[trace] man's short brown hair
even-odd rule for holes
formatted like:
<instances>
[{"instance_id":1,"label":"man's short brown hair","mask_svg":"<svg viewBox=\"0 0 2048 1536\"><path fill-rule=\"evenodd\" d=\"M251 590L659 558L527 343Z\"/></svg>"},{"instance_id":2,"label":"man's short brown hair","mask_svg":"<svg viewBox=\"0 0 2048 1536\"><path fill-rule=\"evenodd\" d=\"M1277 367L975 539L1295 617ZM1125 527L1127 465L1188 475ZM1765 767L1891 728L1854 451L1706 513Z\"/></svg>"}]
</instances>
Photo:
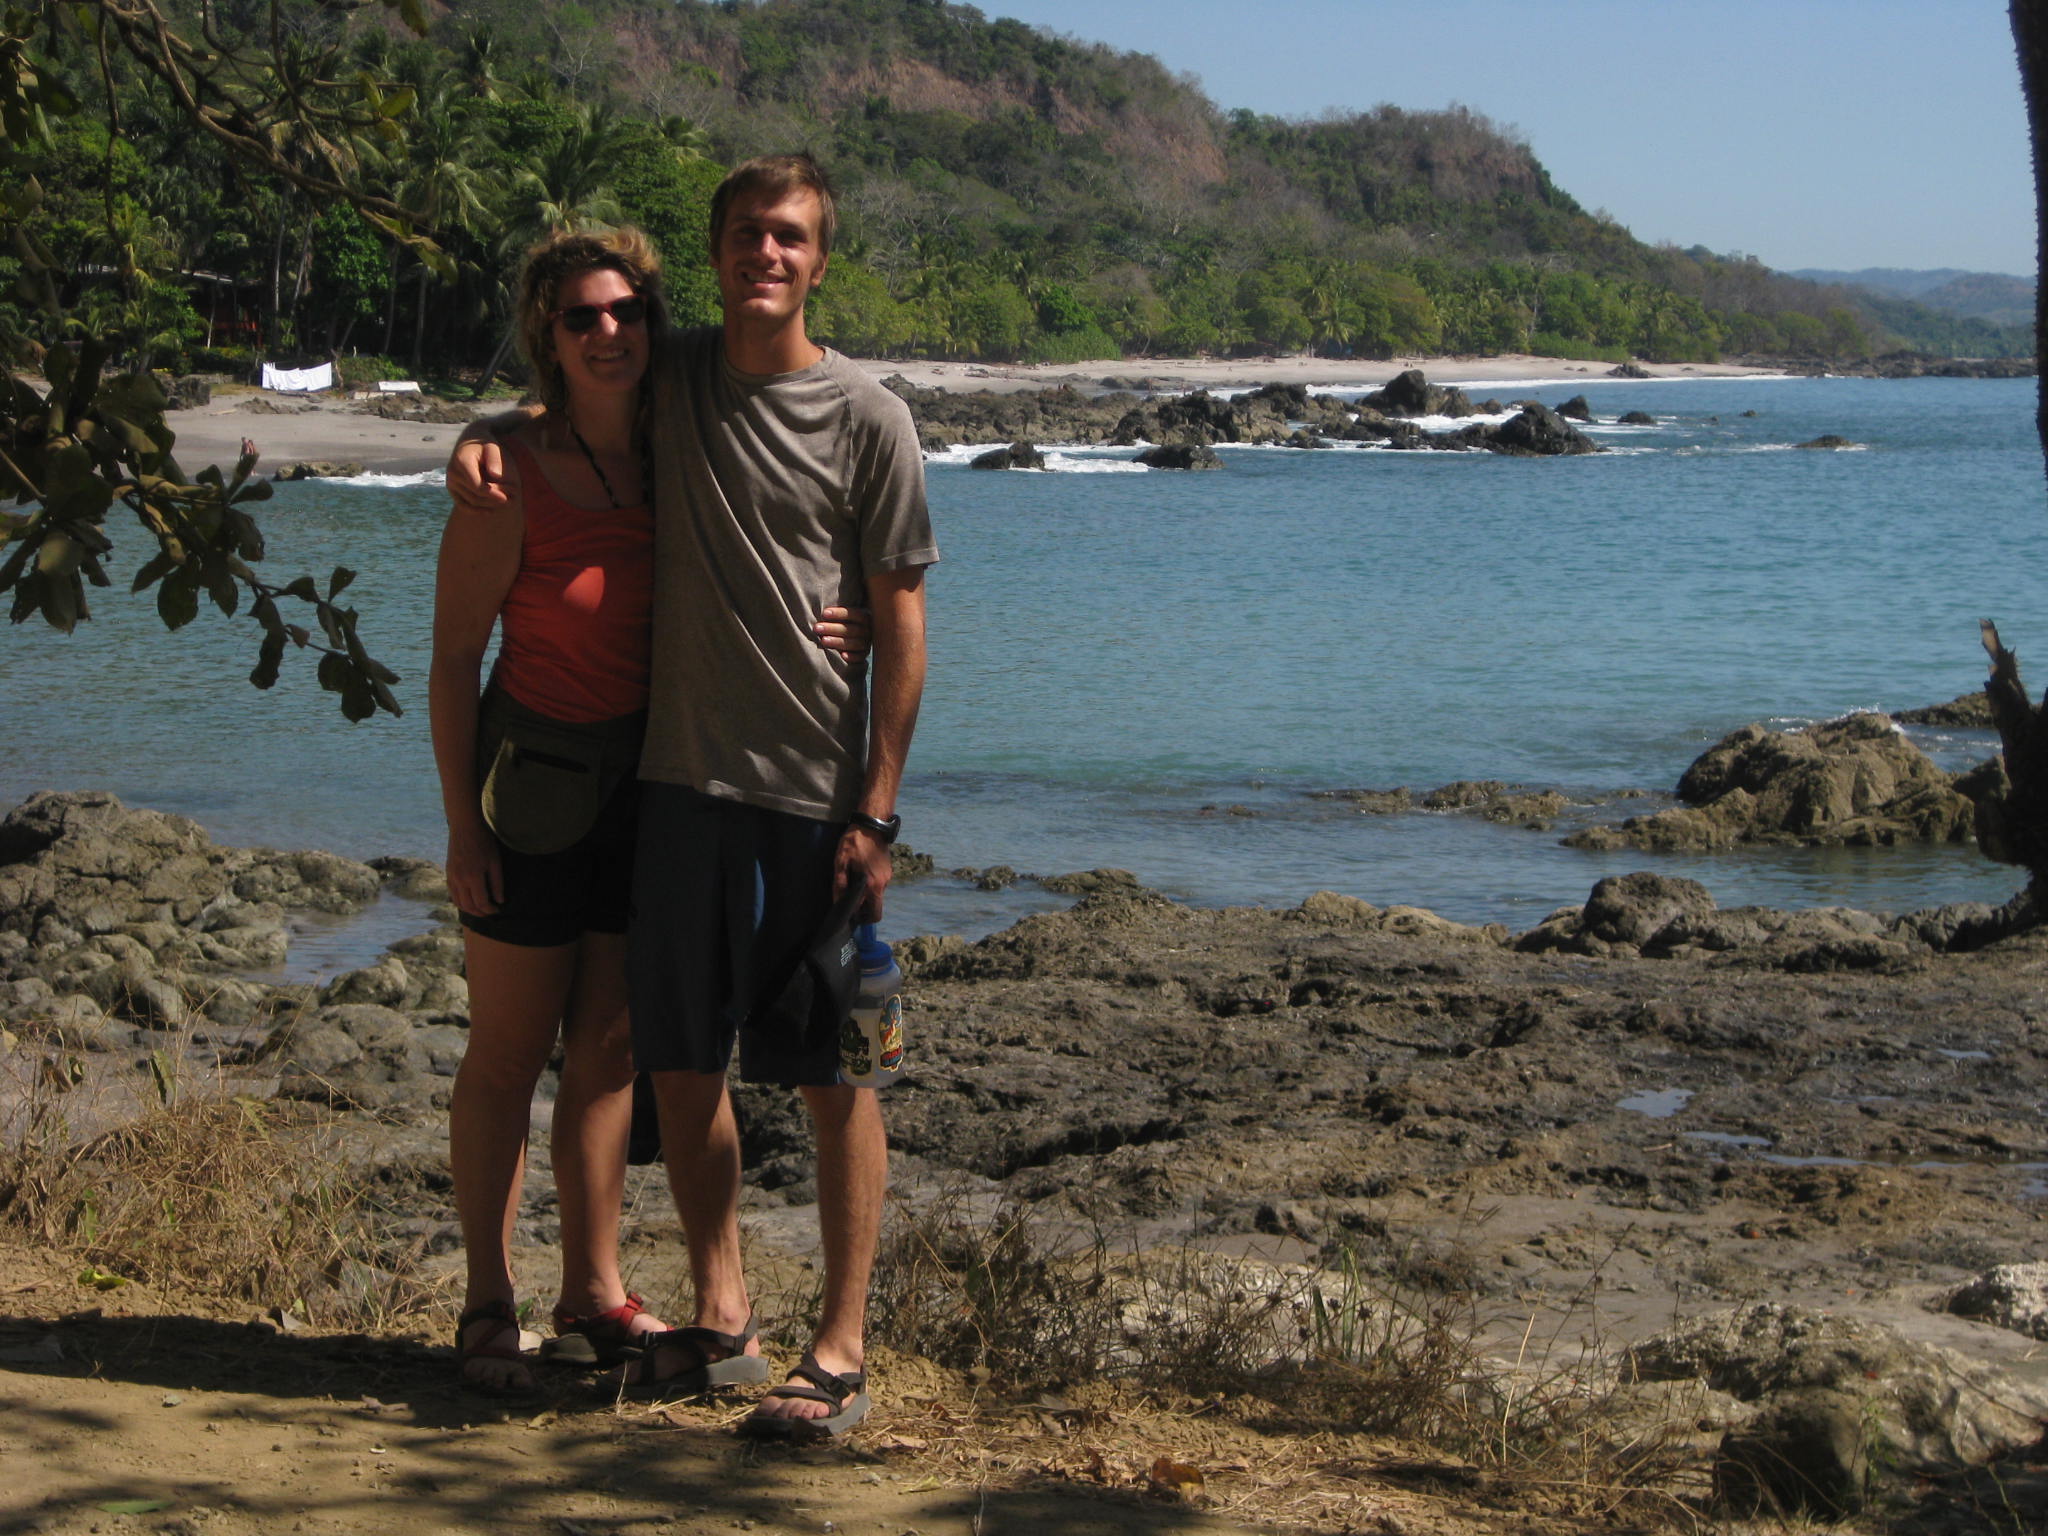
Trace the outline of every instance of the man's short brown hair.
<instances>
[{"instance_id":1,"label":"man's short brown hair","mask_svg":"<svg viewBox=\"0 0 2048 1536\"><path fill-rule=\"evenodd\" d=\"M760 193L777 198L800 189L814 193L820 205L819 238L821 254L829 256L836 234L836 203L833 189L822 167L807 153L760 156L734 167L717 188L712 199L708 237L712 257L715 264L727 214L734 199L742 194Z\"/></svg>"},{"instance_id":2,"label":"man's short brown hair","mask_svg":"<svg viewBox=\"0 0 2048 1536\"><path fill-rule=\"evenodd\" d=\"M563 281L593 269L615 270L647 302L646 323L650 340L650 358L669 322L662 288L660 256L647 236L634 226L599 231L555 231L528 250L518 281L517 316L519 348L533 370L535 387L550 412L566 408L566 386L554 346L552 323Z\"/></svg>"}]
</instances>

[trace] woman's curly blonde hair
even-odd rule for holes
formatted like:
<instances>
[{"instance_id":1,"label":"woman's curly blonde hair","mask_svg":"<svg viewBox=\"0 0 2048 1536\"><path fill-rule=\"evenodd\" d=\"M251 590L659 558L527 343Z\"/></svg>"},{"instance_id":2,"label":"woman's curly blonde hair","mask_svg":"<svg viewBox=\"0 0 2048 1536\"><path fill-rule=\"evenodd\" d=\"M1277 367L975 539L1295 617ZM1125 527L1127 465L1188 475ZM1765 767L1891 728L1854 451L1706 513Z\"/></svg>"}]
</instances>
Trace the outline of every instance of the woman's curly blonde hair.
<instances>
[{"instance_id":1,"label":"woman's curly blonde hair","mask_svg":"<svg viewBox=\"0 0 2048 1536\"><path fill-rule=\"evenodd\" d=\"M552 323L560 287L568 278L593 269L616 270L647 303L646 321L650 343L650 362L669 321L662 288L660 256L647 236L635 227L623 226L606 231L557 231L535 244L527 253L518 278L517 316L519 348L533 371L536 390L550 413L567 408L566 384L554 346Z\"/></svg>"}]
</instances>

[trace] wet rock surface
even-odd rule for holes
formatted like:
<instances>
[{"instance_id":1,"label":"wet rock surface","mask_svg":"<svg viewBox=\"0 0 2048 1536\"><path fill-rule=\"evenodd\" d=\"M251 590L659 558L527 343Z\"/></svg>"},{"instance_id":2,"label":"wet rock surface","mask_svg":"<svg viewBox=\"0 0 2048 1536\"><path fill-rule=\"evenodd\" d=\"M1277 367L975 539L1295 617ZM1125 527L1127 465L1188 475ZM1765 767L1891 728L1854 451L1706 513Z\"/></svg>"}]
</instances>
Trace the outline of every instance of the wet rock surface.
<instances>
[{"instance_id":1,"label":"wet rock surface","mask_svg":"<svg viewBox=\"0 0 2048 1536\"><path fill-rule=\"evenodd\" d=\"M1628 846L1672 850L1706 850L1746 843L1882 845L1911 840L1964 841L1974 832L1976 812L1973 800L1884 715L1860 714L1797 731L1778 731L1752 724L1726 736L1691 765L1676 787L1681 807L1629 819L1614 827L1589 828L1566 839L1569 846L1599 849Z\"/></svg>"},{"instance_id":2,"label":"wet rock surface","mask_svg":"<svg viewBox=\"0 0 2048 1536\"><path fill-rule=\"evenodd\" d=\"M1381 443L1397 448L1489 451L1514 456L1582 454L1601 450L1551 408L1530 401L1505 423L1478 422L1450 431L1426 431L1415 418L1461 418L1501 413L1497 401L1475 403L1457 388L1431 385L1419 370L1409 370L1359 401L1311 392L1301 385L1273 384L1225 398L1205 391L1145 398L1120 390L1093 396L1069 386L1036 392L967 394L918 387L896 375L882 381L909 404L925 448L934 451L955 445L1058 443L1194 450L1229 444L1325 447L1339 441ZM1043 467L1014 464L995 454L975 459L976 468ZM1212 467L1209 462L1182 463L1177 458L1156 467Z\"/></svg>"},{"instance_id":3,"label":"wet rock surface","mask_svg":"<svg viewBox=\"0 0 2048 1536\"><path fill-rule=\"evenodd\" d=\"M1797 1464L1804 1508L1849 1509L1880 1473L1973 1464L2013 1444L2048 1378L2032 1334L1982 1309L1944 1310L1978 1276L2048 1267L2048 929L1969 908L1907 915L1718 908L1703 887L1647 872L1614 877L1521 935L1323 891L1288 909L1190 910L1144 889L1141 873L1107 868L1030 879L1080 900L974 943L933 935L900 942L912 1074L886 1098L897 1185L912 1200L958 1186L1129 1239L1358 1269L1511 1319L1505 1355L1530 1317L1567 1329L1595 1293L1602 1358L1627 1343L1639 1378L1693 1383L1729 1503L1790 1505L1768 1467ZM147 1090L150 1054L178 1047L219 1068L236 1091L278 1095L348 1131L389 1218L441 1246L452 1217L443 1145L446 1097L467 1036L459 934L444 921L320 986L251 981L225 957L260 950L294 904L344 909L401 883L431 892L431 865L216 847L195 824L95 795L37 796L0 822L0 1055L63 1080L87 1061ZM767 1233L807 1231L816 1189L809 1124L789 1093L739 1088L749 1215ZM1530 791L1484 779L1428 791L1418 813L1481 815ZM549 1243L558 1223L540 1137L517 1227L522 1244ZM1745 1320L1673 1331L1673 1316L1733 1308ZM665 1214L657 1168L633 1173L635 1198ZM2012 1317L2037 1316L2013 1283Z\"/></svg>"}]
</instances>

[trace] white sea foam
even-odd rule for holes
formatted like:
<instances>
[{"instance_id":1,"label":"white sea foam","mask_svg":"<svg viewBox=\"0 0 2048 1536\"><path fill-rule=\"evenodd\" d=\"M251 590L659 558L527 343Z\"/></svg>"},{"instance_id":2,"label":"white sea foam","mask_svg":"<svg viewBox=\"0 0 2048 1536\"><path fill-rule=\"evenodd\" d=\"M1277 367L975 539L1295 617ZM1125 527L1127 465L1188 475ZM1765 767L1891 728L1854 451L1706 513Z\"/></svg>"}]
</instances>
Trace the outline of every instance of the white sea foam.
<instances>
[{"instance_id":1,"label":"white sea foam","mask_svg":"<svg viewBox=\"0 0 2048 1536\"><path fill-rule=\"evenodd\" d=\"M1103 447L1088 445L1039 445L1046 462L1045 470L1031 473L1146 473L1150 467L1134 462L1134 454L1149 445L1141 443L1132 447ZM955 445L942 452L929 452L924 455L927 466L970 467L974 459L1007 444Z\"/></svg>"},{"instance_id":2,"label":"white sea foam","mask_svg":"<svg viewBox=\"0 0 2048 1536\"><path fill-rule=\"evenodd\" d=\"M368 473L353 477L322 479L321 484L387 489L421 486L439 486L444 483L445 472L439 469L406 474Z\"/></svg>"}]
</instances>

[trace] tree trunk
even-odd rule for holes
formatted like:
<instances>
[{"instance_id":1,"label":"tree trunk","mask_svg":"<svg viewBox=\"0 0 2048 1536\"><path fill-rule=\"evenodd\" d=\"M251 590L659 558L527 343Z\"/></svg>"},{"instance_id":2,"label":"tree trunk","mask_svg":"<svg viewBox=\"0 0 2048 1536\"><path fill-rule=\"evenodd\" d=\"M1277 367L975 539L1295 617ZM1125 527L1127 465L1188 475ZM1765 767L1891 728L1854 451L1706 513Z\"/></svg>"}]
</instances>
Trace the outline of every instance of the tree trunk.
<instances>
[{"instance_id":1,"label":"tree trunk","mask_svg":"<svg viewBox=\"0 0 2048 1536\"><path fill-rule=\"evenodd\" d=\"M2007 784L2004 794L1980 806L1979 844L1990 856L2025 867L2029 876L2027 895L2036 911L2048 906L2048 703L2032 704L2020 679L2017 656L2001 644L1995 625L1988 619L1982 623L1982 639L1992 663L1986 690L2002 744ZM2037 276L2048 269L2048 0L2011 0L2010 15L2028 115L2037 198ZM2048 353L2048 286L2037 292L2037 366ZM2048 467L2048 401L2040 397L2037 377L2037 428Z\"/></svg>"},{"instance_id":2,"label":"tree trunk","mask_svg":"<svg viewBox=\"0 0 2048 1536\"><path fill-rule=\"evenodd\" d=\"M415 326L411 370L415 379L421 374L428 287L431 275L430 269L422 262L420 269L416 303Z\"/></svg>"},{"instance_id":3,"label":"tree trunk","mask_svg":"<svg viewBox=\"0 0 2048 1536\"><path fill-rule=\"evenodd\" d=\"M476 388L475 397L481 399L494 381L507 353L513 345L516 327L508 324L500 339Z\"/></svg>"},{"instance_id":4,"label":"tree trunk","mask_svg":"<svg viewBox=\"0 0 2048 1536\"><path fill-rule=\"evenodd\" d=\"M387 289L387 301L383 340L380 350L383 356L389 357L392 353L398 286L399 247L394 243L391 252Z\"/></svg>"}]
</instances>

